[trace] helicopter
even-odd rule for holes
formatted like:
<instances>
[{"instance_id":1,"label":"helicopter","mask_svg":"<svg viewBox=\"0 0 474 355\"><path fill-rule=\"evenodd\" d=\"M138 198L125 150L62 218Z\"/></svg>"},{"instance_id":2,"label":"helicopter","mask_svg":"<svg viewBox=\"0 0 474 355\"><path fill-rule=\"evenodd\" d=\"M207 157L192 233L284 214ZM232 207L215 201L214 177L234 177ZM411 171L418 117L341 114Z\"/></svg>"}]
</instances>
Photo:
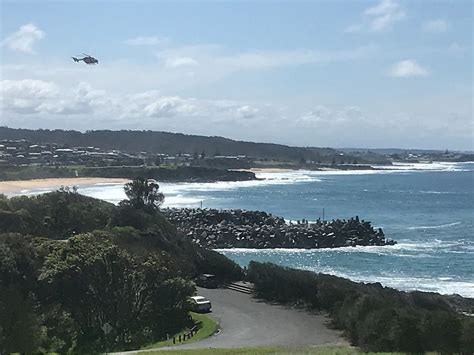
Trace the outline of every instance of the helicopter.
<instances>
[{"instance_id":1,"label":"helicopter","mask_svg":"<svg viewBox=\"0 0 474 355\"><path fill-rule=\"evenodd\" d=\"M98 64L98 60L95 58L87 54L85 54L83 53L84 58L79 58L73 57L71 58L75 61L74 62L84 61L83 62L89 65L93 65Z\"/></svg>"}]
</instances>

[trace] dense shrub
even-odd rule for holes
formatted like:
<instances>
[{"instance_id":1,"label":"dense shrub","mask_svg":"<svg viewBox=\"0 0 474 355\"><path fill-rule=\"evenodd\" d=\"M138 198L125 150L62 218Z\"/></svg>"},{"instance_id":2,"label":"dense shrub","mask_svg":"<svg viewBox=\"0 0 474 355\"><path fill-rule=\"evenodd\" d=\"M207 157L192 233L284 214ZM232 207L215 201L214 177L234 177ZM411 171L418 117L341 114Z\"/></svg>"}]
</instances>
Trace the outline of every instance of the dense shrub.
<instances>
[{"instance_id":1,"label":"dense shrub","mask_svg":"<svg viewBox=\"0 0 474 355\"><path fill-rule=\"evenodd\" d=\"M345 331L352 343L367 351L387 351L420 352L426 351L455 352L472 350L474 323L472 319L455 311L445 296L431 293L417 292L408 293L383 287L379 284L363 284L333 276L286 268L268 263L251 262L248 271L248 277L255 285L256 294L265 299L290 304L303 304L311 309L328 312L336 327Z\"/></svg>"},{"instance_id":2,"label":"dense shrub","mask_svg":"<svg viewBox=\"0 0 474 355\"><path fill-rule=\"evenodd\" d=\"M86 197L68 189L63 189L59 191L30 197L24 196L19 196L6 199L0 200L0 233L15 232L54 239L64 239L76 234L87 232L105 227L109 221L111 212L115 207L111 204L97 199Z\"/></svg>"},{"instance_id":3,"label":"dense shrub","mask_svg":"<svg viewBox=\"0 0 474 355\"><path fill-rule=\"evenodd\" d=\"M18 287L11 285L7 287L0 287L0 353L7 354L15 352L30 353L34 353L38 348L41 336L41 331L38 317L35 312L32 299L28 295L24 295Z\"/></svg>"}]
</instances>

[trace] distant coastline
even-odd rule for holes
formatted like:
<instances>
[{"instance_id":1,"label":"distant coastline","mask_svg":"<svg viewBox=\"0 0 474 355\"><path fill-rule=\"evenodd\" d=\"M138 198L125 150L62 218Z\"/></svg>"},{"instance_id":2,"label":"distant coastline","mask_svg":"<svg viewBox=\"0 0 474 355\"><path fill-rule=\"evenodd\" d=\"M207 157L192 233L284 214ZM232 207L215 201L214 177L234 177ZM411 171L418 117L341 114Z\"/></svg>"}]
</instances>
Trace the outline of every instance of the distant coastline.
<instances>
[{"instance_id":1,"label":"distant coastline","mask_svg":"<svg viewBox=\"0 0 474 355\"><path fill-rule=\"evenodd\" d=\"M53 175L52 177L38 178L34 178L35 174L29 175L25 175L25 178L20 178L12 180L8 179L0 180L0 194L4 194L9 196L21 194L24 191L47 189L47 190L58 189L63 186L70 186L68 187L76 186L81 187L99 184L124 184L131 179L124 177L54 177L54 169L48 169ZM266 173L282 173L294 171L300 169L282 168L253 168L249 169L239 169L231 170L229 171L242 172L248 172L253 174ZM339 169L330 169L334 171ZM163 181L169 181L168 179ZM206 182L202 180L201 182Z\"/></svg>"},{"instance_id":2,"label":"distant coastline","mask_svg":"<svg viewBox=\"0 0 474 355\"><path fill-rule=\"evenodd\" d=\"M98 184L119 184L128 182L130 179L118 178L96 178L90 177L86 178L77 177L79 178L54 178L38 179L22 180L0 181L0 194L11 195L21 194L23 191L43 189L58 189L62 186L66 187L79 186L77 187Z\"/></svg>"},{"instance_id":3,"label":"distant coastline","mask_svg":"<svg viewBox=\"0 0 474 355\"><path fill-rule=\"evenodd\" d=\"M7 181L62 178L108 178L131 179L138 177L143 177L157 180L163 182L206 182L229 181L248 181L257 179L254 173L247 171L239 171L202 167L183 166L171 167L145 166L124 166L102 167L89 167L68 165L66 166L9 166L5 167L0 170L0 181Z\"/></svg>"}]
</instances>

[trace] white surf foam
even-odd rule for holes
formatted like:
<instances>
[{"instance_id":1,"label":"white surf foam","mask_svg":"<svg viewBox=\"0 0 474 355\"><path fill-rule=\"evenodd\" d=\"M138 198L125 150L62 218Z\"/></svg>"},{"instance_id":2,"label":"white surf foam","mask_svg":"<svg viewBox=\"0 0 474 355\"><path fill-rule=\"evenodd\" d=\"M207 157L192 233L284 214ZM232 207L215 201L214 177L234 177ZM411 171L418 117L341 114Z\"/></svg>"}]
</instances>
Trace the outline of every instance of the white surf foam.
<instances>
[{"instance_id":1,"label":"white surf foam","mask_svg":"<svg viewBox=\"0 0 474 355\"><path fill-rule=\"evenodd\" d=\"M455 192L441 191L426 191L421 190L421 191L418 192L425 194L437 194L442 195L455 194Z\"/></svg>"},{"instance_id":2,"label":"white surf foam","mask_svg":"<svg viewBox=\"0 0 474 355\"><path fill-rule=\"evenodd\" d=\"M467 169L463 169L462 163L438 162L434 162L430 163L394 163L391 165L373 165L377 170L346 170L348 171L341 170L319 171L312 171L311 174L322 175L355 175L378 174L384 174L406 172L440 171L464 171Z\"/></svg>"},{"instance_id":3,"label":"white surf foam","mask_svg":"<svg viewBox=\"0 0 474 355\"><path fill-rule=\"evenodd\" d=\"M399 290L408 291L415 290L429 292L436 292L447 295L458 294L464 297L474 297L474 280L462 280L449 276L433 278L431 277L409 277L411 276L393 274L387 275L376 275L372 276L355 273L339 271L328 267L302 267L301 269L329 274L350 279L357 282L372 283L378 282L385 286L391 287Z\"/></svg>"},{"instance_id":4,"label":"white surf foam","mask_svg":"<svg viewBox=\"0 0 474 355\"><path fill-rule=\"evenodd\" d=\"M422 229L420 230L427 229L437 229L449 227L461 224L463 222L455 222L451 223L439 225L427 226L417 226L409 227L406 229L413 230L417 230Z\"/></svg>"},{"instance_id":5,"label":"white surf foam","mask_svg":"<svg viewBox=\"0 0 474 355\"><path fill-rule=\"evenodd\" d=\"M439 162L433 161L435 162L423 163L393 163L393 165L386 167L393 170L412 171L463 171L462 167L462 163L452 162Z\"/></svg>"},{"instance_id":6,"label":"white surf foam","mask_svg":"<svg viewBox=\"0 0 474 355\"><path fill-rule=\"evenodd\" d=\"M123 184L102 184L81 188L79 188L79 192L84 195L104 200L116 204L127 198L123 189ZM172 188L168 189L160 185L160 189L165 195L164 207L178 207L197 206L206 197L200 196L189 196L183 193L178 193L182 190Z\"/></svg>"}]
</instances>

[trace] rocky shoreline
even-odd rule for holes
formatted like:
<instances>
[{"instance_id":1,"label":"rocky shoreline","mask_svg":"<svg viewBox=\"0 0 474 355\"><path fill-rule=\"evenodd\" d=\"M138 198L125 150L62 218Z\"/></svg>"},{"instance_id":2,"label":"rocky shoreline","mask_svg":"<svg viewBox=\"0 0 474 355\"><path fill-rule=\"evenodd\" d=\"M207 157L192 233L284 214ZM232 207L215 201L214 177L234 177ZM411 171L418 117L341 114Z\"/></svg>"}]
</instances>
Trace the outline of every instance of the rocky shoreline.
<instances>
[{"instance_id":1,"label":"rocky shoreline","mask_svg":"<svg viewBox=\"0 0 474 355\"><path fill-rule=\"evenodd\" d=\"M304 248L308 249L365 246L376 246L395 245L396 241L386 238L381 228L375 229L369 221L360 220L357 216L348 220L337 220L309 222L305 220L287 223L283 218L274 216L265 212L256 211L204 209L185 208L181 209L175 208L162 209L163 214L171 223L175 224L179 231L196 243L202 246L215 249L236 248Z\"/></svg>"}]
</instances>

